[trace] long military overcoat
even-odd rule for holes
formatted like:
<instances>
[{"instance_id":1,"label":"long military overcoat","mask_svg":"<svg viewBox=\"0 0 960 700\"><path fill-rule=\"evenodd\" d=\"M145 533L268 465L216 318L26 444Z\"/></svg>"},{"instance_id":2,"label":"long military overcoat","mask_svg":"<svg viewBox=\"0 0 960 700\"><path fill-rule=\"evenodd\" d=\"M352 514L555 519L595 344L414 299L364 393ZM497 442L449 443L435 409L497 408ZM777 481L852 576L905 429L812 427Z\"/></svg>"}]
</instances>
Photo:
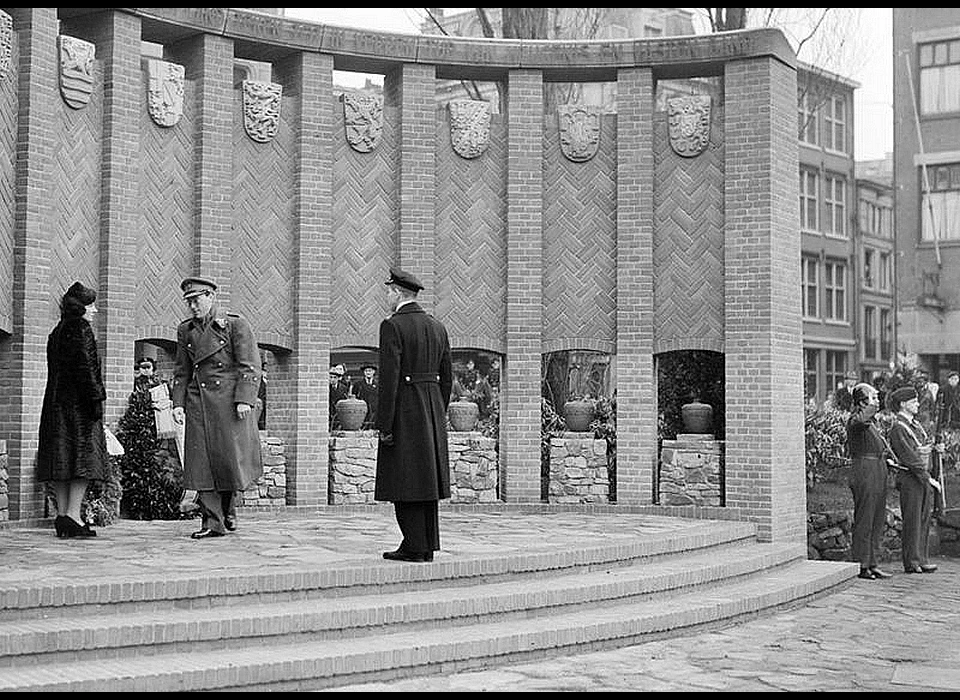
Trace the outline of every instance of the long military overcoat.
<instances>
[{"instance_id":1,"label":"long military overcoat","mask_svg":"<svg viewBox=\"0 0 960 700\"><path fill-rule=\"evenodd\" d=\"M207 321L189 319L181 323L177 331L178 344L171 398L174 406L183 406L186 416L185 442L183 459L185 488L193 490L233 491L245 489L263 474L256 414L252 410L243 420L237 417L235 405L242 402L255 407L260 380L260 357L251 327L245 319L233 314L215 314Z\"/></svg>"},{"instance_id":2,"label":"long military overcoat","mask_svg":"<svg viewBox=\"0 0 960 700\"><path fill-rule=\"evenodd\" d=\"M389 445L381 441L378 448L374 499L382 501L426 501L450 498L450 489L446 415L452 384L451 355L447 332L443 325L413 301L404 305L379 326L379 381L377 427L381 435L392 434L395 444Z\"/></svg>"},{"instance_id":3,"label":"long military overcoat","mask_svg":"<svg viewBox=\"0 0 960 700\"><path fill-rule=\"evenodd\" d=\"M76 479L94 479L103 480L109 477L108 458L102 421L103 405L106 397L94 333L86 318L65 316L49 335L47 345L47 381L41 412L37 461L37 481L66 481Z\"/></svg>"}]
</instances>

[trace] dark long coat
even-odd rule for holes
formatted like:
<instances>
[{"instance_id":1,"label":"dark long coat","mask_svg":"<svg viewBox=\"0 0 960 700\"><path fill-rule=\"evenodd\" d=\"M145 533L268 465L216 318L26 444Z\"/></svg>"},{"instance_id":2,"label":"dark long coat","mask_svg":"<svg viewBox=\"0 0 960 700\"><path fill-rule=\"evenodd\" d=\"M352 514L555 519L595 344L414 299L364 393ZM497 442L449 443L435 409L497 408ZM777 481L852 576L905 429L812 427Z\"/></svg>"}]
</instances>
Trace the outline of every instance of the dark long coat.
<instances>
[{"instance_id":1,"label":"dark long coat","mask_svg":"<svg viewBox=\"0 0 960 700\"><path fill-rule=\"evenodd\" d=\"M37 481L65 481L77 479L105 480L109 477L108 458L102 421L104 401L106 397L101 371L95 336L89 322L81 317L63 317L48 337L46 352L47 358L47 380L41 412L37 461Z\"/></svg>"},{"instance_id":2,"label":"dark long coat","mask_svg":"<svg viewBox=\"0 0 960 700\"><path fill-rule=\"evenodd\" d=\"M376 425L376 421L379 387L377 382L368 383L365 377L356 381L353 386L353 392L356 397L366 402L368 408L366 416L364 421L365 425Z\"/></svg>"},{"instance_id":3,"label":"dark long coat","mask_svg":"<svg viewBox=\"0 0 960 700\"><path fill-rule=\"evenodd\" d=\"M379 443L375 487L375 500L399 502L440 500L450 497L449 465L446 426L446 407L449 401L452 384L451 354L447 332L443 325L414 302L404 305L379 326L379 382L377 427L381 435L393 434L394 445Z\"/></svg>"},{"instance_id":4,"label":"dark long coat","mask_svg":"<svg viewBox=\"0 0 960 700\"><path fill-rule=\"evenodd\" d=\"M234 314L217 315L215 311L208 323L193 318L182 322L178 328L178 344L171 398L174 406L184 406L186 417L183 463L185 488L195 490L236 491L245 489L263 474L256 415L253 410L242 420L237 417L235 407L238 402L255 406L260 382L260 357L251 327L245 319Z\"/></svg>"}]
</instances>

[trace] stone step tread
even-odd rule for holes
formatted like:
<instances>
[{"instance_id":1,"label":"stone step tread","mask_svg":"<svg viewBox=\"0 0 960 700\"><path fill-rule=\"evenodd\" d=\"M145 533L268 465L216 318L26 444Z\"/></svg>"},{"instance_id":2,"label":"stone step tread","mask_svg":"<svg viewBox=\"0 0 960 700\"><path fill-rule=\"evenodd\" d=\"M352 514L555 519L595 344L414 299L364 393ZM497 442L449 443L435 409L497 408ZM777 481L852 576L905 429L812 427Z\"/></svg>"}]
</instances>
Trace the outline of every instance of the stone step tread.
<instances>
[{"instance_id":1,"label":"stone step tread","mask_svg":"<svg viewBox=\"0 0 960 700\"><path fill-rule=\"evenodd\" d=\"M214 577L191 572L179 574L172 572L163 579L125 576L108 579L36 582L0 585L0 613L13 610L226 596L297 590L355 587L369 587L376 592L384 586L502 575L523 575L547 569L559 569L675 554L754 539L756 531L754 524L731 521L702 521L678 530L652 532L615 543L564 550L546 545L540 550L512 550L461 557L442 557L430 567L414 564L364 560L341 562L327 567L301 570L285 568L272 571L246 570L223 572Z\"/></svg>"},{"instance_id":2,"label":"stone step tread","mask_svg":"<svg viewBox=\"0 0 960 700\"><path fill-rule=\"evenodd\" d=\"M394 592L378 596L363 595L310 600L242 604L219 608L111 613L107 608L99 616L58 617L0 622L0 657L173 643L214 641L226 638L273 636L395 624L399 622L443 620L592 603L710 584L729 577L745 576L805 557L804 545L755 543L732 550L709 551L661 561L636 563L631 566L565 574L543 579L497 582L435 589L430 591Z\"/></svg>"},{"instance_id":3,"label":"stone step tread","mask_svg":"<svg viewBox=\"0 0 960 700\"><path fill-rule=\"evenodd\" d=\"M382 672L391 669L418 669L437 664L454 664L468 660L565 648L618 639L634 644L647 634L678 632L687 627L730 619L794 602L853 579L858 565L850 563L800 560L750 578L684 592L668 597L618 603L560 614L457 627L455 636L448 628L379 634L355 638L211 651L147 655L130 658L61 663L34 664L29 668L10 668L0 673L0 692L21 690L126 692L210 690L321 678L342 678L344 683L355 674Z\"/></svg>"}]
</instances>

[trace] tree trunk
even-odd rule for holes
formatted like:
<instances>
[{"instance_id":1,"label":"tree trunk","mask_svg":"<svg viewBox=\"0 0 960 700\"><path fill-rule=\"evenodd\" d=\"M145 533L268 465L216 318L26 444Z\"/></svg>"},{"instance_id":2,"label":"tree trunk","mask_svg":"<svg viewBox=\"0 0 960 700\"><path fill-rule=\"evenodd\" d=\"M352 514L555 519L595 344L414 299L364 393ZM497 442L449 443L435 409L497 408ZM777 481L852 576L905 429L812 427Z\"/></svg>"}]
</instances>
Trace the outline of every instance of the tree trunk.
<instances>
[{"instance_id":1,"label":"tree trunk","mask_svg":"<svg viewBox=\"0 0 960 700\"><path fill-rule=\"evenodd\" d=\"M503 39L547 39L549 26L549 8L545 7L524 8L518 7L505 8L502 9L503 31Z\"/></svg>"}]
</instances>

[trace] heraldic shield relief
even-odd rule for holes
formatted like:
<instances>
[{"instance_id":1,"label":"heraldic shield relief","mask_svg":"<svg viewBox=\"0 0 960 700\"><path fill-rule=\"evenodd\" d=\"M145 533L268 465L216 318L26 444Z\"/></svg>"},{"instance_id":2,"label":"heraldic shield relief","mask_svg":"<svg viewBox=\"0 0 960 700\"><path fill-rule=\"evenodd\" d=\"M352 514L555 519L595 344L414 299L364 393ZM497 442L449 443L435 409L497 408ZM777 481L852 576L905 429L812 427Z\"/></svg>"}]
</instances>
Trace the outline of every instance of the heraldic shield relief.
<instances>
[{"instance_id":1,"label":"heraldic shield relief","mask_svg":"<svg viewBox=\"0 0 960 700\"><path fill-rule=\"evenodd\" d=\"M667 102L668 110L669 138L671 146L678 155L685 157L696 157L704 151L709 143L710 127L711 97L703 95L670 98Z\"/></svg>"},{"instance_id":2,"label":"heraldic shield relief","mask_svg":"<svg viewBox=\"0 0 960 700\"><path fill-rule=\"evenodd\" d=\"M561 105L557 107L559 132L561 151L565 157L574 162L585 162L594 157L598 150L600 139L600 107L585 105Z\"/></svg>"},{"instance_id":3,"label":"heraldic shield relief","mask_svg":"<svg viewBox=\"0 0 960 700\"><path fill-rule=\"evenodd\" d=\"M489 102L468 100L452 100L449 104L451 140L454 151L460 156L466 159L473 159L483 154L489 145L490 131L490 115Z\"/></svg>"},{"instance_id":4,"label":"heraldic shield relief","mask_svg":"<svg viewBox=\"0 0 960 700\"><path fill-rule=\"evenodd\" d=\"M0 79L4 78L9 71L12 52L12 16L0 10Z\"/></svg>"},{"instance_id":5,"label":"heraldic shield relief","mask_svg":"<svg viewBox=\"0 0 960 700\"><path fill-rule=\"evenodd\" d=\"M147 59L147 85L148 111L153 121L161 127L170 127L176 125L181 119L183 112L185 66L156 59Z\"/></svg>"},{"instance_id":6,"label":"heraldic shield relief","mask_svg":"<svg viewBox=\"0 0 960 700\"><path fill-rule=\"evenodd\" d=\"M86 106L89 102L93 87L93 68L95 53L95 45L91 43L72 37L64 35L59 35L58 40L60 71L60 86L61 94L66 104L74 109L80 109Z\"/></svg>"},{"instance_id":7,"label":"heraldic shield relief","mask_svg":"<svg viewBox=\"0 0 960 700\"><path fill-rule=\"evenodd\" d=\"M282 93L282 85L274 83L258 81L244 80L242 84L243 102L243 118L245 131L252 140L262 143L272 140L278 132Z\"/></svg>"},{"instance_id":8,"label":"heraldic shield relief","mask_svg":"<svg viewBox=\"0 0 960 700\"><path fill-rule=\"evenodd\" d=\"M341 99L343 103L345 135L350 146L356 151L363 153L371 152L377 145L382 135L383 121L382 103L379 97L356 92L344 92Z\"/></svg>"}]
</instances>

